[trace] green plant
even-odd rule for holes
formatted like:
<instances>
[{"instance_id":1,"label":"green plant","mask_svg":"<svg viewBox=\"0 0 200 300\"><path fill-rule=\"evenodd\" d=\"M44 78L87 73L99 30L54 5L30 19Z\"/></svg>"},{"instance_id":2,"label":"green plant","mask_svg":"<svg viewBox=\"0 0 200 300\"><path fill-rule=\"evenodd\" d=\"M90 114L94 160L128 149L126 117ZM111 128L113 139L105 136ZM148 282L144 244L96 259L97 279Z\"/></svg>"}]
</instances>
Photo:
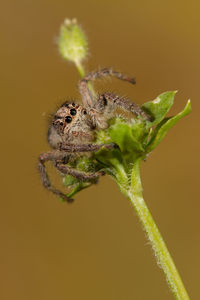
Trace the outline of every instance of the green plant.
<instances>
[{"instance_id":1,"label":"green plant","mask_svg":"<svg viewBox=\"0 0 200 300\"><path fill-rule=\"evenodd\" d=\"M73 164L78 169L86 171L103 170L115 180L121 191L131 202L142 224L147 236L150 241L156 257L166 276L167 281L176 299L189 299L186 291L171 256L143 198L142 191L142 186L140 176L140 164L154 149L162 140L171 127L175 125L180 119L191 112L191 105L189 100L184 109L174 117L165 117L172 106L174 101L175 91L170 91L160 95L154 100L146 103L142 105L143 110L147 112L151 117L152 122L139 117L128 120L121 117L116 117L111 120L108 129L96 132L96 143L106 143L115 142L119 147L119 149L108 150L103 149L94 154L91 158L82 157L76 160ZM60 52L62 57L70 61L74 62L82 78L85 74L82 63L87 54L87 42L84 34L81 28L75 21L66 20L61 29L58 43ZM67 196L71 197L84 188L90 186L93 182L81 182L69 175L64 178L64 185L73 189ZM91 92L95 93L92 86L90 85Z\"/></svg>"}]
</instances>

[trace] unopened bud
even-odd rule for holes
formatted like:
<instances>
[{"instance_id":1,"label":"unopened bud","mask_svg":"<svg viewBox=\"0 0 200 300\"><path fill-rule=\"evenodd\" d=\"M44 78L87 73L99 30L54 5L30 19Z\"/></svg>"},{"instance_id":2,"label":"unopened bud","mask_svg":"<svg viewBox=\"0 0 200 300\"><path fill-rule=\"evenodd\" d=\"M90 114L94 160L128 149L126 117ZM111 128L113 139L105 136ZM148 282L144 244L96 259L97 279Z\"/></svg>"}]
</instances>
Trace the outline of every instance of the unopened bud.
<instances>
[{"instance_id":1,"label":"unopened bud","mask_svg":"<svg viewBox=\"0 0 200 300\"><path fill-rule=\"evenodd\" d=\"M77 23L76 19L66 19L62 25L61 25L59 38L58 39L58 44L60 53L62 57L77 64L80 64L83 59L86 58L88 48L87 41L86 37L81 28Z\"/></svg>"}]
</instances>

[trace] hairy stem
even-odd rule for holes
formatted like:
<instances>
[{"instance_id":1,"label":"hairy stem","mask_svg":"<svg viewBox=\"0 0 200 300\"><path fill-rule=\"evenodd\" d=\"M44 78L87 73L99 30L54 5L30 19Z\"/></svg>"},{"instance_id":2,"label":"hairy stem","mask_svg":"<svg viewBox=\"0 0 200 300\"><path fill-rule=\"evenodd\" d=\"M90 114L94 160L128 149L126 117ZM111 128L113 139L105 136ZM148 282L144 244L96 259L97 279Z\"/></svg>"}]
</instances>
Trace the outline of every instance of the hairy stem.
<instances>
[{"instance_id":1,"label":"hairy stem","mask_svg":"<svg viewBox=\"0 0 200 300\"><path fill-rule=\"evenodd\" d=\"M142 193L142 188L140 176L140 160L137 160L133 167L132 171L131 180L131 184L130 188L127 192L127 195L132 204L135 209L138 216L142 224L147 236L150 241L159 265L160 265L164 272L168 283L176 299L181 300L189 300L189 297L174 263L172 258L163 239L147 206L143 198Z\"/></svg>"}]
</instances>

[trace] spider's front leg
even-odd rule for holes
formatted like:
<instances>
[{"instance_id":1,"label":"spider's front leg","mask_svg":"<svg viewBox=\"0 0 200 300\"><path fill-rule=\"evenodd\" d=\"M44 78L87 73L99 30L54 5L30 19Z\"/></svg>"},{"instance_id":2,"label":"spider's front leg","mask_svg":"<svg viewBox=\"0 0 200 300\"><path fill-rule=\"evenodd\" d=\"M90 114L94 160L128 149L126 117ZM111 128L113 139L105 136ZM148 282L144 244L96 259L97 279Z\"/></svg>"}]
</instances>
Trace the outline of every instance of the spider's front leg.
<instances>
[{"instance_id":1,"label":"spider's front leg","mask_svg":"<svg viewBox=\"0 0 200 300\"><path fill-rule=\"evenodd\" d=\"M61 144L60 146L60 150L64 150L64 151L73 153L74 152L94 152L99 150L102 148L111 149L118 148L117 144L111 143L109 144L81 144L83 145L75 144ZM61 163L56 163L56 167L60 172L64 174L68 174L82 181L90 181L96 179L98 179L100 176L105 175L105 172L101 171L96 172L92 173L87 173L83 171L78 170L68 166Z\"/></svg>"},{"instance_id":2,"label":"spider's front leg","mask_svg":"<svg viewBox=\"0 0 200 300\"><path fill-rule=\"evenodd\" d=\"M105 69L101 69L98 71L92 72L88 74L82 79L81 80L79 84L79 90L83 100L84 105L86 106L93 107L95 106L95 102L94 95L93 96L88 86L88 82L90 81L94 81L94 80L109 76L117 78L124 81L128 81L129 83L134 84L136 83L134 78L128 76L119 72L115 71L110 68L103 68Z\"/></svg>"},{"instance_id":3,"label":"spider's front leg","mask_svg":"<svg viewBox=\"0 0 200 300\"><path fill-rule=\"evenodd\" d=\"M94 152L99 150L102 148L111 149L118 148L117 144L112 143L106 144L68 144L64 143L60 144L60 150L72 153L77 152L79 153L84 152ZM97 179L101 176L105 175L105 172L101 171L96 172L92 173L87 173L68 166L63 164L59 162L60 163L56 163L56 167L60 172L64 174L68 174L82 181L89 181Z\"/></svg>"},{"instance_id":4,"label":"spider's front leg","mask_svg":"<svg viewBox=\"0 0 200 300\"><path fill-rule=\"evenodd\" d=\"M68 144L62 143L60 146L60 150L72 153L77 152L77 153L86 152L94 152L100 150L101 148L112 149L118 148L117 144L112 143L106 144ZM106 174L104 173L106 172L100 171L92 173L86 173L86 172L75 169L61 163L57 163L56 166L58 170L64 174L68 174L82 181L90 181L99 177Z\"/></svg>"},{"instance_id":5,"label":"spider's front leg","mask_svg":"<svg viewBox=\"0 0 200 300\"><path fill-rule=\"evenodd\" d=\"M38 168L41 178L42 182L44 187L56 195L68 202L72 202L74 200L70 198L69 198L63 193L52 186L48 175L45 166L45 162L50 161L58 161L67 158L68 154L58 151L54 150L56 151L54 151L43 153L39 156L38 160Z\"/></svg>"},{"instance_id":6,"label":"spider's front leg","mask_svg":"<svg viewBox=\"0 0 200 300\"><path fill-rule=\"evenodd\" d=\"M76 178L81 181L88 182L92 180L95 180L95 183L97 183L97 179L101 176L105 175L105 172L101 171L92 173L87 173L68 166L61 163L56 163L56 168L63 174L67 175L67 174L72 176Z\"/></svg>"},{"instance_id":7,"label":"spider's front leg","mask_svg":"<svg viewBox=\"0 0 200 300\"><path fill-rule=\"evenodd\" d=\"M56 167L60 172L64 174L68 174L82 181L86 181L97 180L101 176L105 174L103 171L100 171L92 173L87 173L70 167L60 162L69 157L69 153L80 152L90 152L97 151L103 147L108 149L112 149L118 146L113 143L108 144L100 144L102 145L90 144L77 145L75 144L60 144L60 150L53 151L44 153L39 156L38 168L41 178L43 184L45 188L57 195L63 199L68 202L72 202L74 200L67 197L64 193L57 189L52 186L48 175L45 166L45 162L49 161L53 161L56 163Z\"/></svg>"},{"instance_id":8,"label":"spider's front leg","mask_svg":"<svg viewBox=\"0 0 200 300\"><path fill-rule=\"evenodd\" d=\"M151 121L151 117L147 114L137 105L130 100L124 97L119 96L115 94L107 92L108 93L101 94L98 99L97 104L97 109L102 112L104 112L105 108L110 114L116 107L118 107L126 111L131 112L137 115L137 116L141 116L145 119Z\"/></svg>"},{"instance_id":9,"label":"spider's front leg","mask_svg":"<svg viewBox=\"0 0 200 300\"><path fill-rule=\"evenodd\" d=\"M61 150L72 153L77 152L94 152L100 150L102 148L111 149L118 148L118 147L115 143L103 144L77 144L61 143L60 146L60 150Z\"/></svg>"}]
</instances>

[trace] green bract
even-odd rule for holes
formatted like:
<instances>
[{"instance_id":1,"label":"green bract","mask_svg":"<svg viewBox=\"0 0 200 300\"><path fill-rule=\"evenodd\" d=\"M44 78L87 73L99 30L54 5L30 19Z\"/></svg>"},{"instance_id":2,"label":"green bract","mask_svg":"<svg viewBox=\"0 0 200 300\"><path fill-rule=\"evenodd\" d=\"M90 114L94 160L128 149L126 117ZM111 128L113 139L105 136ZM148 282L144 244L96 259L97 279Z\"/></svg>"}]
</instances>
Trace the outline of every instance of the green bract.
<instances>
[{"instance_id":1,"label":"green bract","mask_svg":"<svg viewBox=\"0 0 200 300\"><path fill-rule=\"evenodd\" d=\"M115 178L122 191L125 189L128 184L132 171L133 165L139 160L144 160L147 156L162 140L171 127L179 120L186 115L190 113L191 109L190 101L188 101L184 109L174 117L165 117L173 104L175 93L173 90L160 95L154 100L143 104L142 107L151 117L152 121L147 121L139 117L134 117L130 120L126 120L120 117L116 117L110 121L108 129L96 132L96 143L108 143L113 142L119 146L119 149L108 150L106 149L102 149L93 155L93 157L89 159L81 158L75 163L75 167L83 171L89 172L103 169L108 174ZM66 187L75 186L75 191L77 192L93 183L82 183L70 176L66 176L65 181L64 180Z\"/></svg>"}]
</instances>

